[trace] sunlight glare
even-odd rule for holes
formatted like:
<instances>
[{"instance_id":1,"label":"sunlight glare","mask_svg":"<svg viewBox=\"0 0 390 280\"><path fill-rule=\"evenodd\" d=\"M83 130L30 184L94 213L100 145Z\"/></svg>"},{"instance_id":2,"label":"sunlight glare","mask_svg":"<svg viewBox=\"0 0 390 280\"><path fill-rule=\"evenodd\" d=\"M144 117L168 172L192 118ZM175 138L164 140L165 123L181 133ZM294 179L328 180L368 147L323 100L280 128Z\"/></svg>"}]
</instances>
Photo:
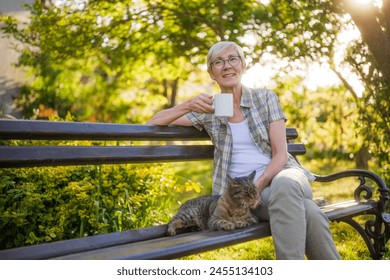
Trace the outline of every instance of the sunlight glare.
<instances>
[{"instance_id":1,"label":"sunlight glare","mask_svg":"<svg viewBox=\"0 0 390 280\"><path fill-rule=\"evenodd\" d=\"M365 5L369 4L372 0L354 0L354 2L356 2L358 4Z\"/></svg>"},{"instance_id":2,"label":"sunlight glare","mask_svg":"<svg viewBox=\"0 0 390 280\"><path fill-rule=\"evenodd\" d=\"M276 86L274 78L276 74L284 75L282 69L288 66L288 61L277 59L272 53L264 53L261 63L257 63L247 70L246 71L242 78L242 82L247 86L255 88L272 88ZM303 65L297 65L295 72L297 76L305 77L303 81L305 86L310 90L316 90L320 87L324 88L339 85L340 81L335 74L326 63L314 63L303 68Z\"/></svg>"},{"instance_id":3,"label":"sunlight glare","mask_svg":"<svg viewBox=\"0 0 390 280\"><path fill-rule=\"evenodd\" d=\"M383 3L383 1L381 0L351 0L357 4L362 5L370 5L368 4L373 3L373 5L378 7L381 8Z\"/></svg>"},{"instance_id":4,"label":"sunlight glare","mask_svg":"<svg viewBox=\"0 0 390 280\"><path fill-rule=\"evenodd\" d=\"M270 4L270 0L259 0L260 3L264 5L266 5Z\"/></svg>"}]
</instances>

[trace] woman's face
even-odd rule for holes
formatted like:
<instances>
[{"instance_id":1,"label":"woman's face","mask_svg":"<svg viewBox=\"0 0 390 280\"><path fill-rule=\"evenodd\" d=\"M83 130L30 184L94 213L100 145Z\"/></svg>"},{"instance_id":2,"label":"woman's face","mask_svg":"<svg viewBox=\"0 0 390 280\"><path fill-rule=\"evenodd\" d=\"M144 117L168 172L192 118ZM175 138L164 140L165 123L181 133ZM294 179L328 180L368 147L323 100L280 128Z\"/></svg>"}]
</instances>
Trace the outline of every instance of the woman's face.
<instances>
[{"instance_id":1,"label":"woman's face","mask_svg":"<svg viewBox=\"0 0 390 280\"><path fill-rule=\"evenodd\" d=\"M228 61L230 59L236 60L239 55L233 47L222 52L212 61L211 69L209 71L210 77L217 82L223 92L232 92L228 89L232 89L235 87L240 85L243 72L243 64L241 58L236 65L232 66ZM212 62L214 62L220 60L224 61L223 65L221 69L217 69L216 65Z\"/></svg>"}]
</instances>

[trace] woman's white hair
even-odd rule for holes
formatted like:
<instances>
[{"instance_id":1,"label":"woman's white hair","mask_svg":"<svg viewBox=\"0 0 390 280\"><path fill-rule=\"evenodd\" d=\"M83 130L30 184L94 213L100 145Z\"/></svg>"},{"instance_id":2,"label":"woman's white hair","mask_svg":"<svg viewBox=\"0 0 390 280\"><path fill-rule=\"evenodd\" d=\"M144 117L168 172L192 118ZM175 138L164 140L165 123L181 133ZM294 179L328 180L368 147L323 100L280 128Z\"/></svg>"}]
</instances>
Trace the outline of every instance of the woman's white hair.
<instances>
[{"instance_id":1,"label":"woman's white hair","mask_svg":"<svg viewBox=\"0 0 390 280\"><path fill-rule=\"evenodd\" d=\"M242 49L239 45L234 42L228 41L220 41L211 46L208 53L207 58L207 67L209 72L211 69L211 63L215 61L218 56L224 51L228 49L232 49L236 50L238 54L241 58L243 64L243 68L245 71L246 67L246 63L244 53Z\"/></svg>"}]
</instances>

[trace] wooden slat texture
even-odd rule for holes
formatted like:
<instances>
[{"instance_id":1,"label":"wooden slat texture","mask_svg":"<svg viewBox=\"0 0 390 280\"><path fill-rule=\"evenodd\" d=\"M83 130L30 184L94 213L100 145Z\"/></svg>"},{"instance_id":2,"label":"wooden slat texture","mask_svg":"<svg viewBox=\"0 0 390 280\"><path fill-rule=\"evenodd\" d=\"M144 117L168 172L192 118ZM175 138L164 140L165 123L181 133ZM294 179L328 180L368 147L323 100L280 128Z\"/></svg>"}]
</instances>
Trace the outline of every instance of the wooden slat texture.
<instances>
[{"instance_id":1,"label":"wooden slat texture","mask_svg":"<svg viewBox=\"0 0 390 280\"><path fill-rule=\"evenodd\" d=\"M271 235L268 222L263 222L247 228L233 231L215 231L193 232L181 234L171 237L165 235L166 225L145 228L82 238L54 242L45 244L5 250L0 250L0 259L31 259L59 259L78 260L83 259L87 260L100 259L114 260L117 259L172 259L219 248L266 237ZM358 204L355 200L326 206L321 208L330 220L333 221L348 216L352 217L366 213L370 213L375 210L375 203Z\"/></svg>"},{"instance_id":2,"label":"wooden slat texture","mask_svg":"<svg viewBox=\"0 0 390 280\"><path fill-rule=\"evenodd\" d=\"M117 146L113 147L99 146L88 147L72 146L0 146L0 167L6 168L25 167L94 164L136 163L211 159L213 154L213 147L207 143L203 145L147 146ZM204 131L199 131L193 127L161 126L130 124L117 124L93 123L40 121L19 120L0 120L0 140L7 140L15 139L20 140L26 139L33 140L113 140L117 141L126 140L138 141L142 140L149 141L198 140L210 140L209 135ZM306 150L303 144L295 143L288 143L289 152L295 156L305 154ZM298 135L294 128L286 128L287 140L295 139Z\"/></svg>"},{"instance_id":3,"label":"wooden slat texture","mask_svg":"<svg viewBox=\"0 0 390 280\"><path fill-rule=\"evenodd\" d=\"M131 230L86 237L41 244L4 250L0 250L0 259L12 259L16 260L21 259L31 260L36 259L47 259L92 250L125 244L133 243L158 238L165 236L166 225L159 225L161 226L148 227L135 230Z\"/></svg>"},{"instance_id":4,"label":"wooden slat texture","mask_svg":"<svg viewBox=\"0 0 390 280\"><path fill-rule=\"evenodd\" d=\"M266 237L271 235L268 221L251 226L247 228L234 231L209 231L186 233L170 237L166 237L140 242L133 244L127 244L95 250L55 258L53 259L73 260L71 259L86 260L117 260L121 259L134 260L143 260L171 259L215 249Z\"/></svg>"},{"instance_id":5,"label":"wooden slat texture","mask_svg":"<svg viewBox=\"0 0 390 280\"><path fill-rule=\"evenodd\" d=\"M43 140L208 140L210 136L204 131L200 131L193 127L163 126L142 125L134 124L120 124L98 123L76 122L31 121L21 120L0 120L0 139L20 139Z\"/></svg>"},{"instance_id":6,"label":"wooden slat texture","mask_svg":"<svg viewBox=\"0 0 390 280\"><path fill-rule=\"evenodd\" d=\"M293 155L295 156L299 155L303 155L306 154L306 150L305 146L301 143L288 143L288 152Z\"/></svg>"},{"instance_id":7,"label":"wooden slat texture","mask_svg":"<svg viewBox=\"0 0 390 280\"><path fill-rule=\"evenodd\" d=\"M120 147L116 146L107 147L103 146L44 146L38 147L34 146L28 147L8 147L0 146L0 167L6 168L17 167L50 166L93 164L91 165L106 164L133 163L164 162L211 159L213 154L213 145L176 145L174 146L124 146Z\"/></svg>"},{"instance_id":8,"label":"wooden slat texture","mask_svg":"<svg viewBox=\"0 0 390 280\"><path fill-rule=\"evenodd\" d=\"M37 166L54 166L77 165L84 165L89 164L94 165L103 164L136 163L161 162L198 160L212 159L214 149L212 145L168 145L164 146L70 146L0 146L0 168L32 167ZM301 144L296 144L288 143L289 152L294 155L300 155L305 153L305 147Z\"/></svg>"},{"instance_id":9,"label":"wooden slat texture","mask_svg":"<svg viewBox=\"0 0 390 280\"><path fill-rule=\"evenodd\" d=\"M320 208L325 212L325 213L331 221L347 217L347 216L351 216L352 217L356 215L360 215L365 213L369 213L373 212L376 208L376 202L372 201L373 202L359 203L355 201L347 201L345 202L338 203L327 205Z\"/></svg>"},{"instance_id":10,"label":"wooden slat texture","mask_svg":"<svg viewBox=\"0 0 390 280\"><path fill-rule=\"evenodd\" d=\"M133 124L118 124L98 123L76 122L62 122L44 121L22 120L0 120L0 140L19 139L42 140L210 140L208 134L204 131L200 131L193 127L165 126L160 126ZM289 140L295 139L299 136L295 128L287 128L286 133Z\"/></svg>"}]
</instances>

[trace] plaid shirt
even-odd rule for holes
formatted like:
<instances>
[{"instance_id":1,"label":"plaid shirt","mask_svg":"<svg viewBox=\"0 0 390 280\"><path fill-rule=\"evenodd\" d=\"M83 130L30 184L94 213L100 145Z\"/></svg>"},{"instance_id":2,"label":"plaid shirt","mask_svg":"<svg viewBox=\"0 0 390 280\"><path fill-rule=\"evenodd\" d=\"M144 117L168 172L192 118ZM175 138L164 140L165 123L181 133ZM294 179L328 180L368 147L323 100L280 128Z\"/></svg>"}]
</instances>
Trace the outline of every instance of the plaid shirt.
<instances>
[{"instance_id":1,"label":"plaid shirt","mask_svg":"<svg viewBox=\"0 0 390 280\"><path fill-rule=\"evenodd\" d=\"M244 86L242 87L241 109L248 123L250 133L256 145L262 153L271 158L272 154L269 136L269 127L271 122L286 118L281 108L278 97L273 91L265 89L251 89ZM192 122L194 127L200 130L205 129L210 136L214 147L214 153L213 190L213 194L221 194L227 186L227 173L231 164L232 148L233 144L232 136L228 122L227 117L216 117L212 114L202 114L191 112L186 115ZM294 167L302 169L310 181L314 180L315 176L298 164L291 154L285 167L285 168Z\"/></svg>"}]
</instances>

